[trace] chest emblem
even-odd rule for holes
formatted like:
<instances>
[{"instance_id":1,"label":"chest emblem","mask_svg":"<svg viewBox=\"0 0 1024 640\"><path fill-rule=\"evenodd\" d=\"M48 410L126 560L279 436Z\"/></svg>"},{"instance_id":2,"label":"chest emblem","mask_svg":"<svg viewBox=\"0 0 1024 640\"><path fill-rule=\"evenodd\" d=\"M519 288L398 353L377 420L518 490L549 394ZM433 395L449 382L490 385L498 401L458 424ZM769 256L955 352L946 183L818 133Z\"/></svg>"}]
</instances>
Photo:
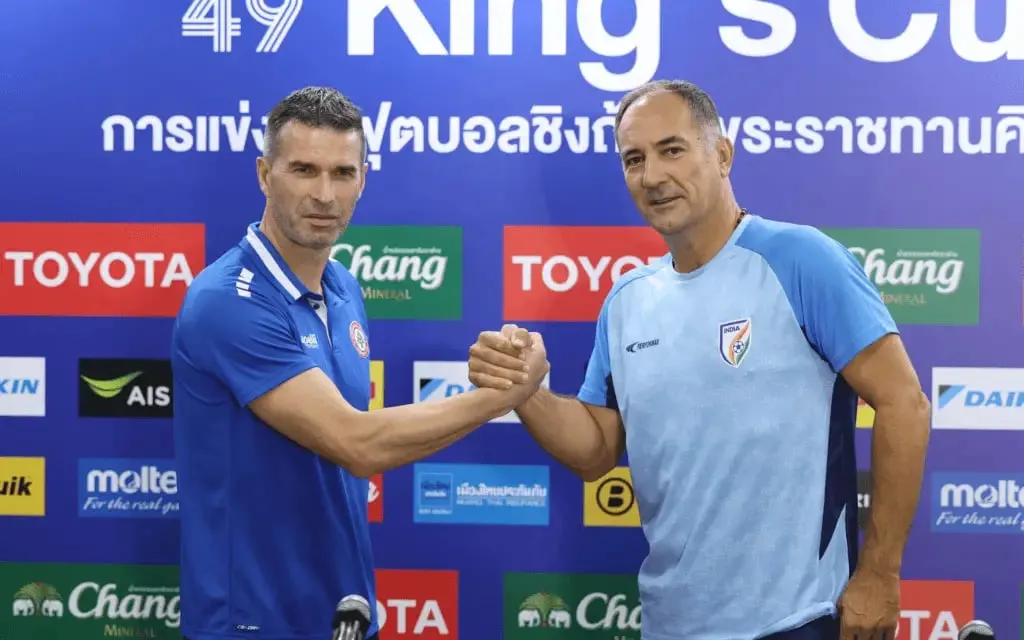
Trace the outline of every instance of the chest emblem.
<instances>
[{"instance_id":1,"label":"chest emblem","mask_svg":"<svg viewBox=\"0 0 1024 640\"><path fill-rule=\"evenodd\" d=\"M719 330L719 343L720 353L726 363L734 368L739 366L749 351L751 339L752 323L751 319L747 318L720 324Z\"/></svg>"},{"instance_id":2,"label":"chest emblem","mask_svg":"<svg viewBox=\"0 0 1024 640\"><path fill-rule=\"evenodd\" d=\"M350 339L355 349L362 358L366 358L369 354L369 344L363 329L358 321L352 321L349 326Z\"/></svg>"}]
</instances>

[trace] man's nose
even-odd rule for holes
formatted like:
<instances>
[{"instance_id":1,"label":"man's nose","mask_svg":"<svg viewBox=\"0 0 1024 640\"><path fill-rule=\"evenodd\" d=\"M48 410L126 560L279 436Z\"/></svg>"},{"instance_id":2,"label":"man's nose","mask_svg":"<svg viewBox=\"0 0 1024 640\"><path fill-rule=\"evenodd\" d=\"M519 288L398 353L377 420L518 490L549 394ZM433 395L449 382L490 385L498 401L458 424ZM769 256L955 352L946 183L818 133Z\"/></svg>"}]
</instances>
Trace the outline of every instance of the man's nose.
<instances>
[{"instance_id":1,"label":"man's nose","mask_svg":"<svg viewBox=\"0 0 1024 640\"><path fill-rule=\"evenodd\" d=\"M330 176L326 174L322 174L317 180L316 184L313 190L312 197L317 201L326 205L334 201L334 191L332 182Z\"/></svg>"},{"instance_id":2,"label":"man's nose","mask_svg":"<svg viewBox=\"0 0 1024 640\"><path fill-rule=\"evenodd\" d=\"M642 186L646 189L653 189L665 183L667 179L667 174L663 164L655 159L648 159L645 163L642 178Z\"/></svg>"}]
</instances>

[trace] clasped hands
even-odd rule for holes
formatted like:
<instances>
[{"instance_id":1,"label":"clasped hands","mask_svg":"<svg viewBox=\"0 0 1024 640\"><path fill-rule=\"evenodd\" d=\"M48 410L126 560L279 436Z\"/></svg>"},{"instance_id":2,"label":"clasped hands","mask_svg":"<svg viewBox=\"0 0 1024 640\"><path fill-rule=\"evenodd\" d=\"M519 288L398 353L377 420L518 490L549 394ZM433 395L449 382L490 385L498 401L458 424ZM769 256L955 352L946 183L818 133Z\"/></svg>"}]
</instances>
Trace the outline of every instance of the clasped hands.
<instances>
[{"instance_id":1,"label":"clasped hands","mask_svg":"<svg viewBox=\"0 0 1024 640\"><path fill-rule=\"evenodd\" d=\"M502 391L509 395L509 402L513 408L524 402L535 393L550 369L543 340L539 333L531 332L512 324L505 324L500 331L485 331L480 333L476 343L469 348L469 382L479 388L487 388Z\"/></svg>"}]
</instances>

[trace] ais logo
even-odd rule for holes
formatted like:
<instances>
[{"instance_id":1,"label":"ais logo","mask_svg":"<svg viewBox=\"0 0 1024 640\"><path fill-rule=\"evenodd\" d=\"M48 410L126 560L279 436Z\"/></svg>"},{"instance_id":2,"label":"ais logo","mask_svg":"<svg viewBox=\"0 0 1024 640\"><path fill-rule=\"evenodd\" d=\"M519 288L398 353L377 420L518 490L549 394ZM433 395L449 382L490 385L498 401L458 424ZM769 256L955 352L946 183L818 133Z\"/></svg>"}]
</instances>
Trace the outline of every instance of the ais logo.
<instances>
[{"instance_id":1,"label":"ais logo","mask_svg":"<svg viewBox=\"0 0 1024 640\"><path fill-rule=\"evenodd\" d=\"M172 375L170 362L166 360L138 359L80 359L79 364L79 416L86 417L142 418L172 418Z\"/></svg>"},{"instance_id":2,"label":"ais logo","mask_svg":"<svg viewBox=\"0 0 1024 640\"><path fill-rule=\"evenodd\" d=\"M858 530L864 530L867 526L870 513L872 490L873 480L870 470L857 470L857 477L858 507Z\"/></svg>"}]
</instances>

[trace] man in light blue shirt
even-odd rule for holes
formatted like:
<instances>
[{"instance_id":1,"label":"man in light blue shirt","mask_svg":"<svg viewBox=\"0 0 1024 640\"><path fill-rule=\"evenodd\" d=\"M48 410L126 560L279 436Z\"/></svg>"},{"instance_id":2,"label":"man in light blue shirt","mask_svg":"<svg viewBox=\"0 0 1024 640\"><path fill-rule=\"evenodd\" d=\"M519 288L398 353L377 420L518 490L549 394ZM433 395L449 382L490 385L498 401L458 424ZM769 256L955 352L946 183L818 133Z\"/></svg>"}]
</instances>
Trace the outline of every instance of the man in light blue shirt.
<instances>
[{"instance_id":1,"label":"man in light blue shirt","mask_svg":"<svg viewBox=\"0 0 1024 640\"><path fill-rule=\"evenodd\" d=\"M639 572L643 640L746 640L756 638L894 638L899 612L899 574L903 548L917 502L928 435L929 405L881 297L847 249L812 227L776 222L745 212L736 204L729 181L734 147L721 131L712 99L690 83L662 81L640 87L622 100L616 131L627 185L647 222L664 237L670 251L660 262L630 271L614 284L597 318L595 343L583 385L575 398L540 390L516 410L527 428L550 453L589 482L604 476L627 450L641 521L651 549ZM544 349L541 337L509 324L500 332L484 332L471 350L471 381L483 388L519 378L518 361L535 361ZM877 410L873 447L874 492L871 518L859 564L857 544L857 498L854 429L858 394Z\"/></svg>"}]
</instances>

